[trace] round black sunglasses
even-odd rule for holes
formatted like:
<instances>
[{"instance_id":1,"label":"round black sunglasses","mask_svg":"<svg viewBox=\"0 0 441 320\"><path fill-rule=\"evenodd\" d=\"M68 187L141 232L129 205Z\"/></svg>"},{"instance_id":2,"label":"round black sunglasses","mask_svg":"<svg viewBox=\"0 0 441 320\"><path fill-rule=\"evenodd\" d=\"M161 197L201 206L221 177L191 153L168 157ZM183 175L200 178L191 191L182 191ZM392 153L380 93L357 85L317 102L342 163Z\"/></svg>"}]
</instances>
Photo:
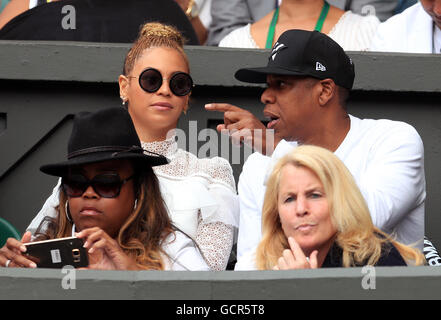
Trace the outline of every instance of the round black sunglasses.
<instances>
[{"instance_id":1,"label":"round black sunglasses","mask_svg":"<svg viewBox=\"0 0 441 320\"><path fill-rule=\"evenodd\" d=\"M163 83L163 77L160 71L156 69L152 68L147 68L139 75L138 79L140 87L147 92L152 93L156 92L160 89ZM169 83L169 87L172 92L177 96L184 96L188 95L191 91L193 86L193 81L190 75L184 72L176 72L171 76ZM131 78L137 78L132 76Z\"/></svg>"}]
</instances>

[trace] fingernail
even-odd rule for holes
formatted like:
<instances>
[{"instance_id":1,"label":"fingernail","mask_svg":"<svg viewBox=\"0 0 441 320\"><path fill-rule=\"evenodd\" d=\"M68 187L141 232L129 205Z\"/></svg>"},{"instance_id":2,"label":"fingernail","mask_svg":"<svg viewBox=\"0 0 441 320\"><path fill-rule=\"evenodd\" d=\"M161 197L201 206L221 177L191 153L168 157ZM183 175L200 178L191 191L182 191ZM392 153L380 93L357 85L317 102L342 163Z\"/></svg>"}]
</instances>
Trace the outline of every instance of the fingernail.
<instances>
[{"instance_id":1,"label":"fingernail","mask_svg":"<svg viewBox=\"0 0 441 320\"><path fill-rule=\"evenodd\" d=\"M29 266L31 267L29 268L37 268L37 265L36 264L32 262L32 264L31 262Z\"/></svg>"},{"instance_id":2,"label":"fingernail","mask_svg":"<svg viewBox=\"0 0 441 320\"><path fill-rule=\"evenodd\" d=\"M20 247L21 252L26 252L27 250L26 246L23 245L21 246Z\"/></svg>"},{"instance_id":3,"label":"fingernail","mask_svg":"<svg viewBox=\"0 0 441 320\"><path fill-rule=\"evenodd\" d=\"M212 104L205 104L205 108L212 108Z\"/></svg>"},{"instance_id":4,"label":"fingernail","mask_svg":"<svg viewBox=\"0 0 441 320\"><path fill-rule=\"evenodd\" d=\"M92 248L87 252L89 253L93 253L94 252L94 248Z\"/></svg>"}]
</instances>

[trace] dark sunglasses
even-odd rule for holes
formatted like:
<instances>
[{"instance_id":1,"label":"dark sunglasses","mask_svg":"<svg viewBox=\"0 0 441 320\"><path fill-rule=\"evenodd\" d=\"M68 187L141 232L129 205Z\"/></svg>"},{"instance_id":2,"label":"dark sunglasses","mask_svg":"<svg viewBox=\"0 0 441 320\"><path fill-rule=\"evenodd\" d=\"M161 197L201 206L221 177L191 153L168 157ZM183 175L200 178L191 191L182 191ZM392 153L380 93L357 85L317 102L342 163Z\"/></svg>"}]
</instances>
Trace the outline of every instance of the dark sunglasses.
<instances>
[{"instance_id":1,"label":"dark sunglasses","mask_svg":"<svg viewBox=\"0 0 441 320\"><path fill-rule=\"evenodd\" d=\"M127 182L135 176L133 175L125 179L121 180L118 174L109 173L111 174L101 174L96 176L90 180L84 176L80 174L76 174L65 177L62 178L62 187L64 192L70 197L81 197L86 190L87 190L90 185L93 189L100 197L107 198L115 198L119 196L122 186Z\"/></svg>"},{"instance_id":2,"label":"dark sunglasses","mask_svg":"<svg viewBox=\"0 0 441 320\"><path fill-rule=\"evenodd\" d=\"M152 68L148 68L141 73L139 77L139 84L141 88L147 92L152 93L158 91L161 87L163 83L163 77L161 73L156 69ZM177 96L183 96L187 95L191 92L193 85L193 81L190 75L186 73L182 72L176 72L171 76L169 83L170 90Z\"/></svg>"}]
</instances>

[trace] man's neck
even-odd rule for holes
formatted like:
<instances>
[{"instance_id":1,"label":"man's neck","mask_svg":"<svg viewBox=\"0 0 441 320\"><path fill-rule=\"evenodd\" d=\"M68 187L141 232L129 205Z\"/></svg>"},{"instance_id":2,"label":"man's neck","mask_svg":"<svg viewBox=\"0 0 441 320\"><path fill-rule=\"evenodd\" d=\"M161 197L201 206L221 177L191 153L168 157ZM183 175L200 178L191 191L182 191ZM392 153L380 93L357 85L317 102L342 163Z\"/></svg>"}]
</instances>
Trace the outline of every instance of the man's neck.
<instances>
[{"instance_id":1,"label":"man's neck","mask_svg":"<svg viewBox=\"0 0 441 320\"><path fill-rule=\"evenodd\" d=\"M301 143L305 144L310 144L322 147L331 151L334 152L338 149L346 137L350 129L350 117L345 111L327 119L323 118L320 127L315 131L318 132L309 139Z\"/></svg>"}]
</instances>

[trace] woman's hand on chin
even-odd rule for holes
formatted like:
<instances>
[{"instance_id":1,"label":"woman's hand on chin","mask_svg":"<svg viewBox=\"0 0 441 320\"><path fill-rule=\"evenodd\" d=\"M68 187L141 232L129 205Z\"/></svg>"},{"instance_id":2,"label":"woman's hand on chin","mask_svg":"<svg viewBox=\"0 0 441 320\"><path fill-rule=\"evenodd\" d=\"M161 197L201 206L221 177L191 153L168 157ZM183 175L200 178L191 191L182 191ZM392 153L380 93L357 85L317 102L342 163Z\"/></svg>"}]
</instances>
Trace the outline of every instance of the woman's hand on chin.
<instances>
[{"instance_id":1,"label":"woman's hand on chin","mask_svg":"<svg viewBox=\"0 0 441 320\"><path fill-rule=\"evenodd\" d=\"M306 257L303 251L296 241L292 237L288 237L288 241L291 249L284 249L282 257L279 258L276 266L274 266L273 270L280 270L303 269L313 269L318 268L318 261L317 259L318 251L314 250L309 257Z\"/></svg>"}]
</instances>

